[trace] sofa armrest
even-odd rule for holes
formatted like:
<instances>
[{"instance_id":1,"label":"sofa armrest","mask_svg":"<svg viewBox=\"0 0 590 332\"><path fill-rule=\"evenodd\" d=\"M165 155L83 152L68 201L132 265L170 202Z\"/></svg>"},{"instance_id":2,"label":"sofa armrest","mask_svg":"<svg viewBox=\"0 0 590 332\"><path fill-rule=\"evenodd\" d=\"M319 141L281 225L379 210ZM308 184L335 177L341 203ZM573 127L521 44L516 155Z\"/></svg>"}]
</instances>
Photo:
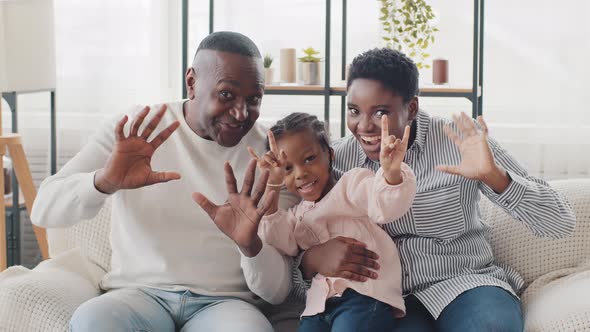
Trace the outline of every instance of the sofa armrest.
<instances>
[{"instance_id":1,"label":"sofa armrest","mask_svg":"<svg viewBox=\"0 0 590 332\"><path fill-rule=\"evenodd\" d=\"M522 295L522 299L525 322L525 331L530 332L577 331L585 331L590 330L590 301L587 300L590 293L590 262L586 262L578 267L551 272L534 281Z\"/></svg>"},{"instance_id":2,"label":"sofa armrest","mask_svg":"<svg viewBox=\"0 0 590 332\"><path fill-rule=\"evenodd\" d=\"M0 274L0 319L2 330L11 331L69 331L69 319L80 304L100 294L98 283L105 272L91 263L80 254L78 250L73 250L41 263L33 271L20 266L12 267Z\"/></svg>"}]
</instances>

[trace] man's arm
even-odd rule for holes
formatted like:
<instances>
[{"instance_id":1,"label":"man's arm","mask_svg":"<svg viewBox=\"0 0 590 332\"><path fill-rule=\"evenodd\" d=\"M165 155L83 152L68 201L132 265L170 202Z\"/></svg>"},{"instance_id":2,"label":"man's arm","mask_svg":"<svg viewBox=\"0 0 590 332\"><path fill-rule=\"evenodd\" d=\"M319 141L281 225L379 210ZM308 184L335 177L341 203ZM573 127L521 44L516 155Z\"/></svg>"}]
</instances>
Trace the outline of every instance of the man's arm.
<instances>
[{"instance_id":1,"label":"man's arm","mask_svg":"<svg viewBox=\"0 0 590 332\"><path fill-rule=\"evenodd\" d=\"M281 255L277 249L263 242L262 248L256 256L252 257L247 257L242 254L241 264L248 287L254 293L266 301L272 304L280 304L286 299L290 292L292 284L291 278L292 272L293 258ZM286 210L299 203L300 198L283 188L280 193L279 204L280 208Z\"/></svg>"},{"instance_id":2,"label":"man's arm","mask_svg":"<svg viewBox=\"0 0 590 332\"><path fill-rule=\"evenodd\" d=\"M256 256L252 257L241 256L241 264L249 289L264 300L274 305L282 303L287 297L291 289L291 258L280 254L277 249L263 242L262 248Z\"/></svg>"},{"instance_id":3,"label":"man's arm","mask_svg":"<svg viewBox=\"0 0 590 332\"><path fill-rule=\"evenodd\" d=\"M92 139L60 172L44 181L35 200L31 218L34 223L41 227L67 227L81 220L94 217L103 205L108 195L122 189L133 189L181 178L179 173L153 171L151 167L151 158L156 149L178 128L180 122L174 121L161 131L156 131L154 136L150 139L168 108L163 104L155 115L148 120L144 129L139 130L150 111L149 107L144 108L134 116L127 133L124 128L128 120L127 115L115 123L110 121Z\"/></svg>"},{"instance_id":4,"label":"man's arm","mask_svg":"<svg viewBox=\"0 0 590 332\"><path fill-rule=\"evenodd\" d=\"M72 225L81 220L94 217L103 205L105 200L110 195L102 193L95 188L94 183L95 171L104 166L114 144L114 131L116 120L111 120L95 133L88 143L56 174L44 180L40 187L33 206L31 220L35 225L46 228L53 227L66 227Z\"/></svg>"}]
</instances>

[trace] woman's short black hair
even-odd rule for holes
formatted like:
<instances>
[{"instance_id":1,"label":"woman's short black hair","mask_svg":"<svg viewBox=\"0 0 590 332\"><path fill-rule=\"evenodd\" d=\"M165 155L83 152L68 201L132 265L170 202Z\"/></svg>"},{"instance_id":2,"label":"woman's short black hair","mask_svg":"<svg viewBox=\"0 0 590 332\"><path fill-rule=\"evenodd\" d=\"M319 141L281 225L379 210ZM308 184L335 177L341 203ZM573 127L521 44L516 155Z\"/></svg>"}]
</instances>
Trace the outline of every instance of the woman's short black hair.
<instances>
[{"instance_id":1,"label":"woman's short black hair","mask_svg":"<svg viewBox=\"0 0 590 332\"><path fill-rule=\"evenodd\" d=\"M349 74L347 86L348 89L354 80L359 78L370 79L378 81L385 87L391 89L395 94L399 95L403 98L404 104L408 102L419 93L418 83L419 79L419 73L415 64L411 59L401 52L387 48L376 48L365 52L355 57L349 69Z\"/></svg>"},{"instance_id":2,"label":"woman's short black hair","mask_svg":"<svg viewBox=\"0 0 590 332\"><path fill-rule=\"evenodd\" d=\"M273 126L270 129L277 141L284 135L310 130L314 133L315 137L323 149L330 151L330 145L329 136L323 122L319 120L316 116L309 114L300 112L291 113L291 114L280 120ZM267 137L266 142L266 149L270 150L269 142Z\"/></svg>"}]
</instances>

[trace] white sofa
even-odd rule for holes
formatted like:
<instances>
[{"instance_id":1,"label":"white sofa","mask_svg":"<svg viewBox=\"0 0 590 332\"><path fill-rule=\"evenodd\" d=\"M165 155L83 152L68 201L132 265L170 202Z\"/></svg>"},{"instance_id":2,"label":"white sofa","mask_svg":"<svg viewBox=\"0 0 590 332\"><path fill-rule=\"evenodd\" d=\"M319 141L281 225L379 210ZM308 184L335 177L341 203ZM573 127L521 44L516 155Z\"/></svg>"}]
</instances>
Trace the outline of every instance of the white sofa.
<instances>
[{"instance_id":1,"label":"white sofa","mask_svg":"<svg viewBox=\"0 0 590 332\"><path fill-rule=\"evenodd\" d=\"M552 181L553 187L565 194L575 211L577 218L575 233L567 238L558 240L538 239L531 235L526 228L485 199L480 206L484 220L491 226L490 239L499 263L510 265L520 272L527 284L522 296L527 331L575 331L590 330L590 179ZM0 331L67 331L69 319L76 308L85 301L100 294L98 282L110 267L110 252L109 238L110 206L106 205L97 217L63 230L48 230L51 259L44 262L31 271L22 267L12 267L0 274Z\"/></svg>"}]
</instances>

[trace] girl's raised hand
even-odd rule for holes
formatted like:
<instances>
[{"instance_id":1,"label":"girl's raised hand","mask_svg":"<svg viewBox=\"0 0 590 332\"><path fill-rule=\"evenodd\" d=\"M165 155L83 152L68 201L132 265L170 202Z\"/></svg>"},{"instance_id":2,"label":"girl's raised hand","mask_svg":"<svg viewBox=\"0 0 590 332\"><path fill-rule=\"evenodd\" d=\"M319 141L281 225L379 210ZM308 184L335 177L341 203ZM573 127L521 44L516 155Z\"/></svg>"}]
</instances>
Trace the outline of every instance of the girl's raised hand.
<instances>
[{"instance_id":1,"label":"girl's raised hand","mask_svg":"<svg viewBox=\"0 0 590 332\"><path fill-rule=\"evenodd\" d=\"M269 130L268 133L269 144L270 150L260 157L256 153L253 148L249 147L248 148L249 153L256 159L259 169L263 171L267 169L270 173L268 182L271 184L281 184L284 180L285 175L284 162L286 158L285 152L281 150L280 153L275 139L273 132Z\"/></svg>"},{"instance_id":2,"label":"girl's raised hand","mask_svg":"<svg viewBox=\"0 0 590 332\"><path fill-rule=\"evenodd\" d=\"M389 184L395 185L402 182L401 167L407 148L410 135L410 127L406 125L403 137L401 140L393 135L389 135L388 120L386 115L381 116L381 127L382 131L381 136L380 163L384 172L384 176Z\"/></svg>"}]
</instances>

